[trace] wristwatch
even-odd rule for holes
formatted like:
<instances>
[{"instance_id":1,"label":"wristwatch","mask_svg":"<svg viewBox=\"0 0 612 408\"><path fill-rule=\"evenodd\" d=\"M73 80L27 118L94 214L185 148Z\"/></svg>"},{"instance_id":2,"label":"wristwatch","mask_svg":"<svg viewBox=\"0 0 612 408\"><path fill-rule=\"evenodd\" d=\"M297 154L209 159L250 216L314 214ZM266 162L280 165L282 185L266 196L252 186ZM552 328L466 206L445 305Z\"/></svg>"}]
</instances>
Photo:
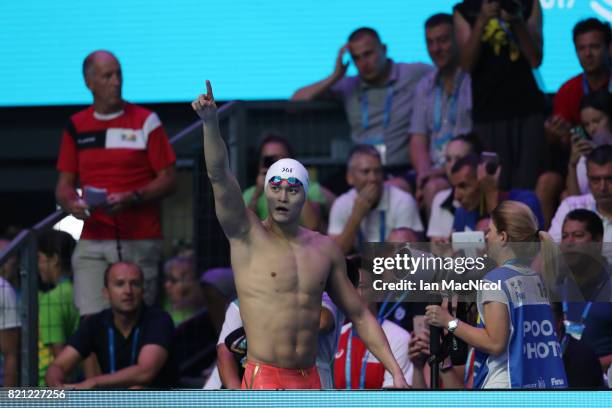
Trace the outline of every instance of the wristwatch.
<instances>
[{"instance_id":1,"label":"wristwatch","mask_svg":"<svg viewBox=\"0 0 612 408\"><path fill-rule=\"evenodd\" d=\"M456 318L448 322L447 329L450 333L454 333L454 332L458 326L458 324L459 320Z\"/></svg>"}]
</instances>

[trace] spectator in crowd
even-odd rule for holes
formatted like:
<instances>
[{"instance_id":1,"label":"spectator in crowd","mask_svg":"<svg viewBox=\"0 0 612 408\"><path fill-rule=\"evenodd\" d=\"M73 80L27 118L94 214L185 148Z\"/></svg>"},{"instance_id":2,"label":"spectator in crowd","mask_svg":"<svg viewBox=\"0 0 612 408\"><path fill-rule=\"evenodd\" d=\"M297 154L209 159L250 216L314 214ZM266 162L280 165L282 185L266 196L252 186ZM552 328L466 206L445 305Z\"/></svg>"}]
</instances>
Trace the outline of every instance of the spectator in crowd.
<instances>
[{"instance_id":1,"label":"spectator in crowd","mask_svg":"<svg viewBox=\"0 0 612 408\"><path fill-rule=\"evenodd\" d=\"M604 388L604 375L598 357L585 341L579 341L567 333L565 328L562 307L562 303L554 302L552 307L556 324L555 329L562 349L564 367L566 372L569 388L575 389L579 388L586 389L600 389Z\"/></svg>"},{"instance_id":2,"label":"spectator in crowd","mask_svg":"<svg viewBox=\"0 0 612 408\"><path fill-rule=\"evenodd\" d=\"M409 332L413 331L413 316L424 314L425 308L425 304L408 298L409 292L407 291L394 298L390 293L386 299L388 305L384 306L384 301L378 303L379 312L382 310L386 316L385 318ZM411 229L402 227L393 229L385 241L390 244L403 244L417 241L415 234ZM406 247L405 245L394 246L392 256L405 251ZM414 247L411 251L417 251Z\"/></svg>"},{"instance_id":3,"label":"spectator in crowd","mask_svg":"<svg viewBox=\"0 0 612 408\"><path fill-rule=\"evenodd\" d=\"M584 95L600 90L607 90L612 93L611 68L609 49L611 37L610 23L604 23L594 18L590 18L579 21L573 28L573 40L577 57L584 72L571 78L562 85L554 97L553 116L547 120L546 127L548 132L553 135L555 140L563 142L567 146L570 140L570 128L582 124L580 103Z\"/></svg>"},{"instance_id":4,"label":"spectator in crowd","mask_svg":"<svg viewBox=\"0 0 612 408\"><path fill-rule=\"evenodd\" d=\"M283 158L293 158L292 148L287 140L276 134L271 133L264 137L259 146L258 163L258 173L255 186L246 189L243 193L243 198L249 209L255 212L261 220L265 219L268 215L267 202L263 193L265 185L264 177L269 167L275 162ZM307 200L302 211L301 218L303 226L312 230L316 230L320 227L322 208L326 203L326 194L320 184L316 182L312 182L311 187L308 192Z\"/></svg>"},{"instance_id":5,"label":"spectator in crowd","mask_svg":"<svg viewBox=\"0 0 612 408\"><path fill-rule=\"evenodd\" d=\"M600 362L603 372L607 371L612 361L612 270L606 258L601 255L603 242L604 228L600 217L593 212L586 209L577 209L568 213L564 220L562 232L562 252L566 263L569 269L569 273L562 283L562 292L563 298L562 309L566 335L584 344L594 351Z\"/></svg>"},{"instance_id":6,"label":"spectator in crowd","mask_svg":"<svg viewBox=\"0 0 612 408\"><path fill-rule=\"evenodd\" d=\"M570 158L570 147L575 148L569 130L582 124L580 103L584 95L600 90L607 90L612 93L612 81L610 81L610 56L608 52L611 34L609 23L604 23L594 18L588 18L577 23L573 30L573 40L577 57L582 68L583 72L565 82L554 96L553 115L544 122L548 139L549 168L539 179L537 189L547 220L551 219L558 204L559 196L563 187L563 182L567 176L571 176L572 167L566 167L568 160L573 161L575 156ZM579 194L574 191L568 194Z\"/></svg>"},{"instance_id":7,"label":"spectator in crowd","mask_svg":"<svg viewBox=\"0 0 612 408\"><path fill-rule=\"evenodd\" d=\"M170 315L175 325L177 326L197 313L204 307L204 298L195 269L195 264L193 258L181 257L176 257L167 261L164 266L165 278L165 282L164 286L166 294L164 308Z\"/></svg>"},{"instance_id":8,"label":"spectator in crowd","mask_svg":"<svg viewBox=\"0 0 612 408\"><path fill-rule=\"evenodd\" d=\"M454 199L454 192L452 188L449 188L436 193L432 203L432 209L428 224L427 237L434 243L446 243L450 242L455 211L460 206ZM458 160L470 154L480 155L481 151L480 142L477 136L473 132L465 135L461 135L454 138L448 143L445 149L444 165L445 175L449 181L451 177L451 169Z\"/></svg>"},{"instance_id":9,"label":"spectator in crowd","mask_svg":"<svg viewBox=\"0 0 612 408\"><path fill-rule=\"evenodd\" d=\"M488 0L464 0L454 8L455 30L461 54L460 59L462 68L471 75L472 87L474 131L482 138L484 150L496 152L499 156L502 169L500 177L500 189L507 190L514 188L533 189L541 170L542 157L545 152L544 117L545 103L544 97L531 70L540 66L543 53L542 12L539 0L496 1Z\"/></svg>"},{"instance_id":10,"label":"spectator in crowd","mask_svg":"<svg viewBox=\"0 0 612 408\"><path fill-rule=\"evenodd\" d=\"M176 371L170 354L174 327L170 316L164 311L147 306L143 303L144 297L144 273L135 263L119 262L108 267L104 274L104 293L112 307L83 320L77 331L70 339L67 345L47 370L46 381L49 386L78 389L148 387L171 387L176 379ZM103 374L75 384L66 384L65 380L79 363L92 353L97 356Z\"/></svg>"},{"instance_id":11,"label":"spectator in crowd","mask_svg":"<svg viewBox=\"0 0 612 408\"><path fill-rule=\"evenodd\" d=\"M55 197L64 210L85 222L81 238L77 245L73 259L75 302L81 315L91 315L108 307L108 302L102 295L103 273L107 266L120 259L135 262L143 268L145 279L145 300L152 305L156 298L162 233L159 201L174 190L176 183L174 164L175 156L157 114L122 100L122 74L120 64L114 55L107 51L94 51L86 57L83 64L83 73L86 84L93 96L93 105L71 117L63 133L57 166L59 173ZM95 200L91 188L102 189L108 193L107 199ZM78 195L76 189L77 183L85 190L84 198Z\"/></svg>"},{"instance_id":12,"label":"spectator in crowd","mask_svg":"<svg viewBox=\"0 0 612 408\"><path fill-rule=\"evenodd\" d=\"M488 282L500 283L500 288L478 291L478 311L483 323L476 328L450 315L448 311L448 297L443 301L441 306L427 306L426 323L447 330L476 349L476 363L477 371L474 375L474 388L567 388L567 382L561 356L557 351L560 347L552 327L553 316L545 291L528 289L542 287L540 276L529 267L530 260L537 254L537 246L524 244L532 242L542 242L543 270L551 269L549 253L551 238L547 233L538 230L538 221L528 206L515 201L504 201L492 212L490 228L486 238L489 245L489 255L499 266L487 273L483 279ZM535 351L541 345L547 346L547 353ZM541 330L546 327L550 324L552 330ZM535 352L539 358L532 358Z\"/></svg>"},{"instance_id":13,"label":"spectator in crowd","mask_svg":"<svg viewBox=\"0 0 612 408\"><path fill-rule=\"evenodd\" d=\"M471 78L459 67L459 51L454 34L453 19L452 15L440 13L434 15L427 19L425 26L427 49L436 69L425 76L419 83L416 90L416 103L413 110L410 128L410 157L417 174L417 197L425 209L425 214L429 218L433 196L439 191L449 187L448 181L445 177L444 158L446 147L453 137L470 132L472 126L471 109Z\"/></svg>"},{"instance_id":14,"label":"spectator in crowd","mask_svg":"<svg viewBox=\"0 0 612 408\"><path fill-rule=\"evenodd\" d=\"M359 248L364 242L385 242L388 236L394 229L404 227L409 228L418 233L423 232L423 227L416 202L411 195L394 186L385 184L383 178L383 170L379 152L373 146L365 145L357 145L352 150L348 157L347 182L353 188L346 193L338 197L331 209L328 233L340 246L346 255L354 248Z\"/></svg>"},{"instance_id":15,"label":"spectator in crowd","mask_svg":"<svg viewBox=\"0 0 612 408\"><path fill-rule=\"evenodd\" d=\"M19 269L18 258L16 254L11 256L6 260L4 264L0 265L0 277L1 277L10 284L13 290L18 291L20 286L19 283ZM2 251L10 245L11 241L10 237L6 236L0 236L0 251Z\"/></svg>"},{"instance_id":16,"label":"spectator in crowd","mask_svg":"<svg viewBox=\"0 0 612 408\"><path fill-rule=\"evenodd\" d=\"M1 369L0 383L5 387L14 387L19 385L18 377L19 375L19 347L20 329L21 325L17 297L16 293L8 278L16 274L16 260L14 261L15 266L8 263L14 262L9 258L7 262L0 266L0 355L3 363ZM4 239L0 239L0 252L3 252L11 241Z\"/></svg>"},{"instance_id":17,"label":"spectator in crowd","mask_svg":"<svg viewBox=\"0 0 612 408\"><path fill-rule=\"evenodd\" d=\"M342 328L335 356L334 367L334 383L336 389L375 389L388 388L393 386L392 376L376 358L369 352L360 337L355 333L352 322L345 324ZM377 307L377 303L371 301L368 305L373 315L377 315L395 358L400 366L405 379L409 385L412 381L412 364L408 358L407 345L410 340L409 332L386 318L387 311ZM362 297L367 298L364 292L372 289L372 274L360 268L359 273L358 291Z\"/></svg>"},{"instance_id":18,"label":"spectator in crowd","mask_svg":"<svg viewBox=\"0 0 612 408\"><path fill-rule=\"evenodd\" d=\"M453 231L475 230L479 221L490 216L493 211L502 201L509 200L519 201L527 205L535 215L540 228L543 224L543 218L537 196L532 191L516 189L506 192L499 189L497 185L501 169L498 167L493 175L487 172L487 163L481 161L477 155L471 154L458 160L452 167L450 180L454 190L454 198L460 205L455 211L453 223Z\"/></svg>"},{"instance_id":19,"label":"spectator in crowd","mask_svg":"<svg viewBox=\"0 0 612 408\"><path fill-rule=\"evenodd\" d=\"M222 327L225 317L226 310L230 302L237 297L234 277L234 273L232 267L221 267L209 269L200 276L200 285L204 298L205 305L210 319L215 329L215 336L218 335Z\"/></svg>"},{"instance_id":20,"label":"spectator in crowd","mask_svg":"<svg viewBox=\"0 0 612 408\"><path fill-rule=\"evenodd\" d=\"M572 144L566 183L567 195L579 195L589 193L588 182L586 168L586 157L596 146L612 143L612 95L606 89L589 93L584 96L580 105L581 108L580 113L583 132L579 130L571 139Z\"/></svg>"},{"instance_id":21,"label":"spectator in crowd","mask_svg":"<svg viewBox=\"0 0 612 408\"><path fill-rule=\"evenodd\" d=\"M330 76L316 83L300 89L293 94L292 100L310 100L327 97L341 100L347 115L353 141L357 144L370 144L378 148L387 176L395 176L394 182L406 189L411 188L406 180L410 163L408 152L410 122L414 105L417 101L415 97L416 84L432 69L429 65L418 63L397 63L387 57L387 46L382 43L378 33L372 28L362 27L352 32L346 44L341 47L337 56L334 70ZM345 77L348 66L342 59L348 50L358 71L358 76Z\"/></svg>"},{"instance_id":22,"label":"spectator in crowd","mask_svg":"<svg viewBox=\"0 0 612 408\"><path fill-rule=\"evenodd\" d=\"M39 313L38 317L39 333L38 349L39 379L39 386L45 386L45 375L48 367L61 352L70 337L74 334L79 324L79 313L73 302L73 295L71 259L76 243L70 234L56 230L49 230L38 236L38 267L41 285L38 296L38 303Z\"/></svg>"},{"instance_id":23,"label":"spectator in crowd","mask_svg":"<svg viewBox=\"0 0 612 408\"><path fill-rule=\"evenodd\" d=\"M603 242L607 243L612 242L612 145L602 145L592 150L586 157L586 162L588 185L590 193L578 196L570 196L563 200L556 212L551 224L549 231L555 242L560 242L562 238L562 228L566 215L572 210L581 208L593 211L601 218L604 226L604 231ZM609 260L612 259L612 251L604 245L604 254Z\"/></svg>"}]
</instances>

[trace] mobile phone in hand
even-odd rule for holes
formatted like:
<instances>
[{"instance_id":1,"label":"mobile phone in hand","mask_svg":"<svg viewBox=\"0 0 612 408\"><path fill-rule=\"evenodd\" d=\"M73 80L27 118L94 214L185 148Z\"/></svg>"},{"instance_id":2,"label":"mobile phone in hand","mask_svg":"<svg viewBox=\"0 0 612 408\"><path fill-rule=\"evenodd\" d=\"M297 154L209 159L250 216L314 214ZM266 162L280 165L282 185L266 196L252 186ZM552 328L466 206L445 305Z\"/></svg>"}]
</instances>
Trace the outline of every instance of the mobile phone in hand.
<instances>
[{"instance_id":1,"label":"mobile phone in hand","mask_svg":"<svg viewBox=\"0 0 612 408\"><path fill-rule=\"evenodd\" d=\"M487 174L491 175L495 174L499 165L499 158L496 152L486 152L486 151L481 153L481 163L485 163L485 167Z\"/></svg>"},{"instance_id":2,"label":"mobile phone in hand","mask_svg":"<svg viewBox=\"0 0 612 408\"><path fill-rule=\"evenodd\" d=\"M582 126L576 126L570 129L571 139L572 143L576 143L581 140L590 140L589 136L588 135Z\"/></svg>"}]
</instances>

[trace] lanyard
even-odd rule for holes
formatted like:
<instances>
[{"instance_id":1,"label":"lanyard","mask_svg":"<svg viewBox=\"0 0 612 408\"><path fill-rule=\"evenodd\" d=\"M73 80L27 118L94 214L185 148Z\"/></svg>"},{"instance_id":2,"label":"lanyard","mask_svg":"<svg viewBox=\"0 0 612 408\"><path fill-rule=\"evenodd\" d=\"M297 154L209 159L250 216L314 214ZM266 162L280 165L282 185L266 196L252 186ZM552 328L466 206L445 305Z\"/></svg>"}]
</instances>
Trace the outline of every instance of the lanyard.
<instances>
[{"instance_id":1,"label":"lanyard","mask_svg":"<svg viewBox=\"0 0 612 408\"><path fill-rule=\"evenodd\" d=\"M346 389L351 389L351 358L352 346L353 328L351 328L349 332L347 343L347 350L345 364ZM367 360L369 356L369 352L367 348L362 359L360 374L359 385L359 389L365 389L365 381Z\"/></svg>"},{"instance_id":2,"label":"lanyard","mask_svg":"<svg viewBox=\"0 0 612 408\"><path fill-rule=\"evenodd\" d=\"M383 126L386 129L389 123L390 119L393 97L393 88L391 83L387 88L387 94L384 107ZM369 105L367 93L369 90L365 89L362 93L361 102L362 126L365 131L369 126Z\"/></svg>"},{"instance_id":3,"label":"lanyard","mask_svg":"<svg viewBox=\"0 0 612 408\"><path fill-rule=\"evenodd\" d=\"M380 325L391 315L404 299L407 295L407 291L405 291L397 302L395 302L391 308L385 313L385 311L390 302L389 301L390 294L388 294L383 304L379 310L377 320ZM351 389L351 356L352 346L353 328L351 328L347 343L347 351L345 365L346 389ZM367 361L369 355L369 351L367 348L361 362L360 372L359 389L365 389L365 381Z\"/></svg>"},{"instance_id":4,"label":"lanyard","mask_svg":"<svg viewBox=\"0 0 612 408\"><path fill-rule=\"evenodd\" d=\"M379 242L384 243L386 238L386 210L379 210ZM358 234L358 248L362 249L364 242L364 236L362 232L360 227Z\"/></svg>"},{"instance_id":5,"label":"lanyard","mask_svg":"<svg viewBox=\"0 0 612 408\"><path fill-rule=\"evenodd\" d=\"M110 372L113 373L116 371L115 344L114 339L114 331L111 326L108 326L108 342L109 352ZM132 338L131 360L130 365L134 365L136 362L136 351L140 329L140 327L137 327Z\"/></svg>"},{"instance_id":6,"label":"lanyard","mask_svg":"<svg viewBox=\"0 0 612 408\"><path fill-rule=\"evenodd\" d=\"M587 318L590 311L591 305L592 307L592 302L590 301L588 302L587 302L582 312L580 322L582 325ZM564 320L568 320L568 302L564 301L563 303L562 301L562 307L564 318Z\"/></svg>"},{"instance_id":7,"label":"lanyard","mask_svg":"<svg viewBox=\"0 0 612 408\"><path fill-rule=\"evenodd\" d=\"M404 291L399 299L395 302L387 312L386 309L390 302L389 301L391 294L388 294L384 302L379 309L378 316L378 320L379 324L388 319L391 314L396 310L406 297L409 291Z\"/></svg>"},{"instance_id":8,"label":"lanyard","mask_svg":"<svg viewBox=\"0 0 612 408\"><path fill-rule=\"evenodd\" d=\"M450 97L449 120L453 128L457 119L457 106L459 90L462 81L465 74L462 72L455 78L454 89ZM433 129L436 133L440 131L442 126L442 102L443 86L442 84L438 84L435 89L434 110L434 125Z\"/></svg>"}]
</instances>

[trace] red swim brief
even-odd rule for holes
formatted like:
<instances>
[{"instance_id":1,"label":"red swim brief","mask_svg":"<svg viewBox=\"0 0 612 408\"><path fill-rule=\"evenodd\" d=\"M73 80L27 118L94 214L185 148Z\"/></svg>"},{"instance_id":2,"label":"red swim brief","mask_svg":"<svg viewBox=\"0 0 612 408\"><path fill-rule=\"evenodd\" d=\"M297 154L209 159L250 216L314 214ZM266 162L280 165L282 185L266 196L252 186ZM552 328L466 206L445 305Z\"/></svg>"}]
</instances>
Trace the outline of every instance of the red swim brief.
<instances>
[{"instance_id":1,"label":"red swim brief","mask_svg":"<svg viewBox=\"0 0 612 408\"><path fill-rule=\"evenodd\" d=\"M317 370L315 366L305 369L294 369L280 368L265 364L252 362L247 362L242 382L242 389L276 390L277 389L321 389L320 379Z\"/></svg>"}]
</instances>

